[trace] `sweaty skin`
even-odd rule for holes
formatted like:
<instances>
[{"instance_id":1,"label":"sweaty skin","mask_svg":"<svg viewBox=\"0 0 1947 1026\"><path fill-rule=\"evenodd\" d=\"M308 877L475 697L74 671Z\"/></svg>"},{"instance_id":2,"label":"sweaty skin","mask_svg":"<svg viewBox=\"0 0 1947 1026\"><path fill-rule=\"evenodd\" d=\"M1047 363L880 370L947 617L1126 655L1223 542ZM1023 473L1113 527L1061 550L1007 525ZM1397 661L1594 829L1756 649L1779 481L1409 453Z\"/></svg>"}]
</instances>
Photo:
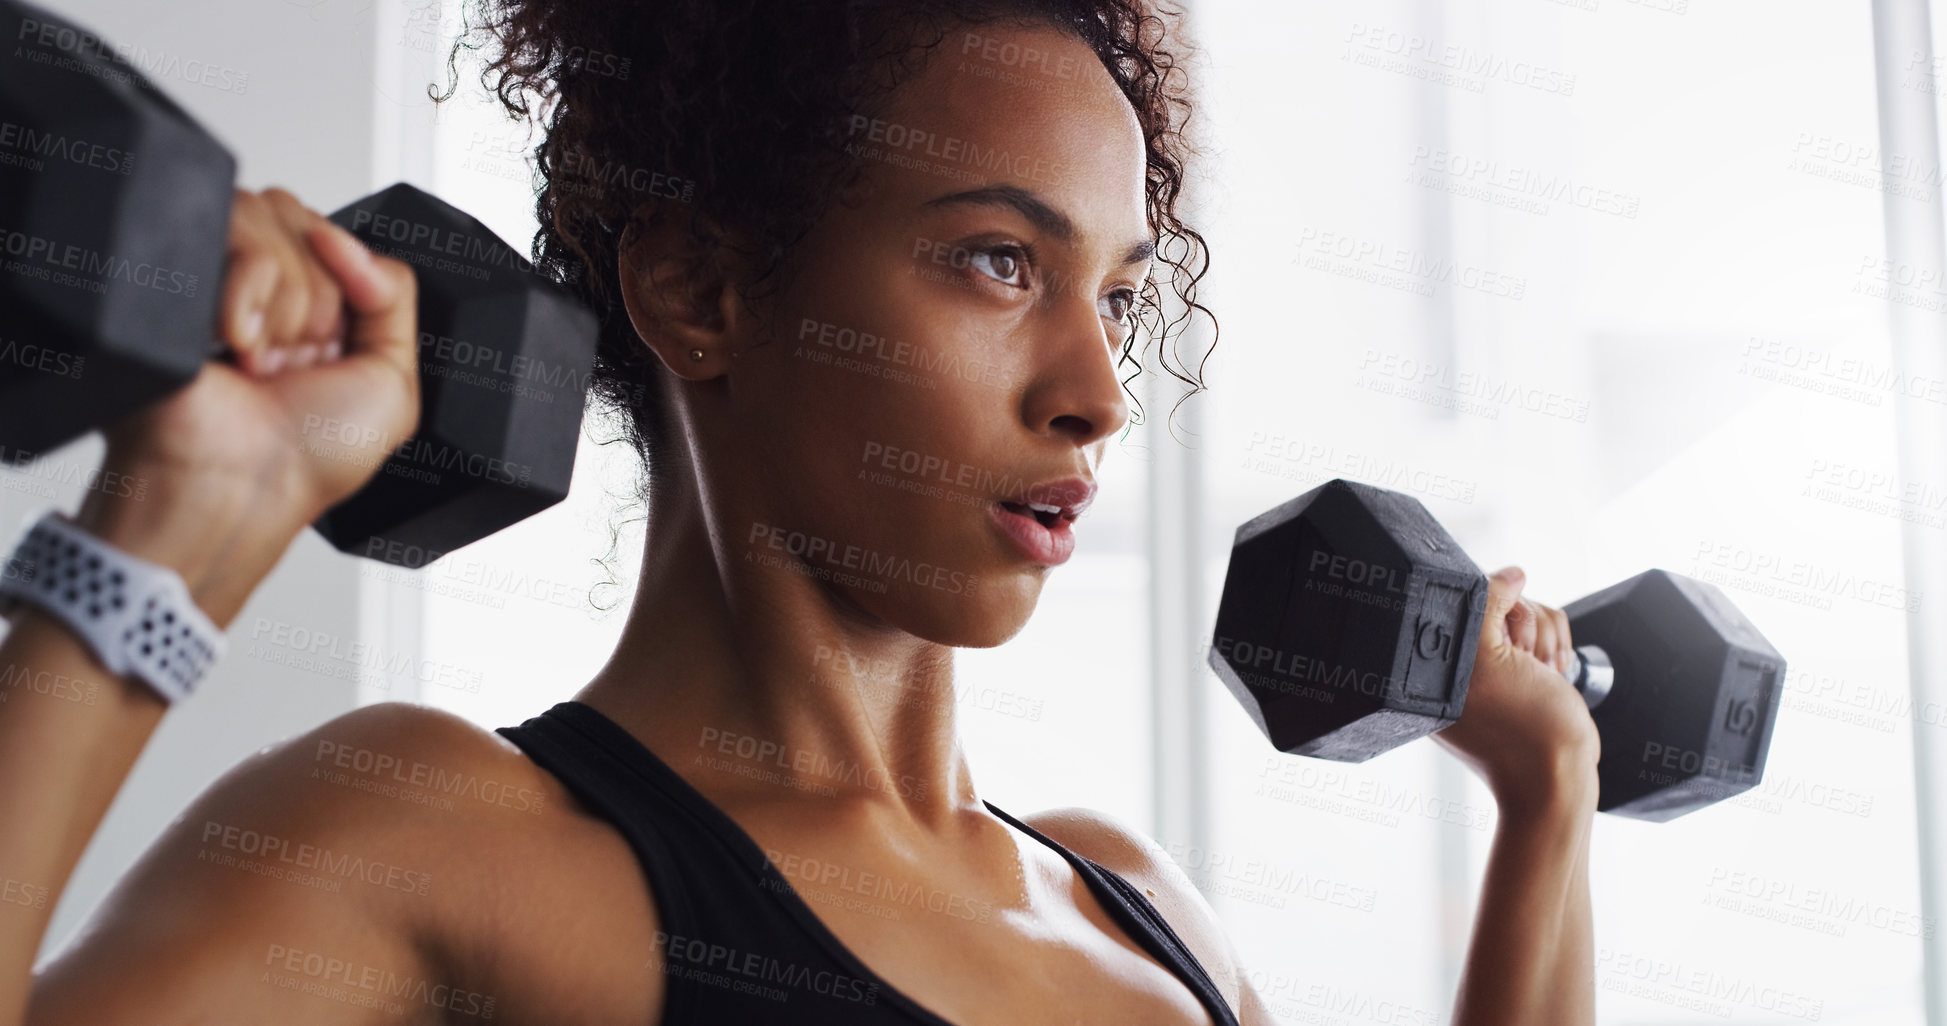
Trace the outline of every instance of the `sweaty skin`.
<instances>
[{"instance_id":1,"label":"sweaty skin","mask_svg":"<svg viewBox=\"0 0 1947 1026\"><path fill-rule=\"evenodd\" d=\"M1149 271L1142 134L1126 102L1086 45L1048 28L990 25L967 30L1040 51L1075 74L1003 84L962 56L955 34L858 134L867 172L793 253L784 289L748 307L734 262L698 271L676 230L629 236L621 267L629 319L664 365L680 454L651 495L643 573L622 639L606 666L577 693L651 748L769 851L905 881L963 898L960 908L893 921L822 900L814 883L798 885L823 922L881 978L955 1024L1209 1021L1186 987L1125 937L1059 856L990 816L956 735L952 649L1001 645L1024 627L1052 570L1022 556L988 517L996 493L966 486L939 497L897 487L902 472L871 461L894 449L1021 487L1073 476L1091 480L1129 412L1113 360L1127 329L1127 301ZM284 1024L473 1021L435 1008L405 1016L321 999L265 981L293 951L341 952L494 999L498 1022L656 1022L663 997L655 903L625 842L503 739L445 713L389 702L354 712L247 760L217 783L138 861L81 939L34 979L26 971L47 915L0 917L0 1024L276 1021ZM80 519L112 541L180 569L211 616L226 624L303 525L360 482L288 437L302 411L345 406L347 419L409 425L417 398L392 376L411 347L409 287L389 260L359 265L282 198L240 205L237 253L274 252L276 266L227 294L225 334L252 372L216 368L137 426L111 434L108 463L159 481L141 510L96 493ZM1466 716L1439 739L1485 778L1503 809L1455 1022L1576 1024L1594 1021L1586 862L1596 742L1588 716L1552 668L1569 643L1559 612L1521 600L1519 574L1497 574ZM0 862L58 891L163 709L138 686L114 680L57 626L30 614L0 646L0 656L106 682L115 700L91 715L23 701L0 707L0 822L42 826L0 836ZM1153 842L1099 814L1071 808L1028 821L1144 888L1249 1026L1272 1023L1209 906ZM423 896L363 887L332 895L199 864L209 823L240 824L415 869L437 883ZM387 752L541 795L533 810L467 806L441 816L315 780L321 743ZM878 557L851 582L801 573L770 542L795 536ZM729 736L790 754L780 777L756 781L694 757ZM874 353L840 353L842 332L888 340ZM861 767L841 782L804 772L822 759ZM272 339L260 338L250 311L268 304Z\"/></svg>"}]
</instances>

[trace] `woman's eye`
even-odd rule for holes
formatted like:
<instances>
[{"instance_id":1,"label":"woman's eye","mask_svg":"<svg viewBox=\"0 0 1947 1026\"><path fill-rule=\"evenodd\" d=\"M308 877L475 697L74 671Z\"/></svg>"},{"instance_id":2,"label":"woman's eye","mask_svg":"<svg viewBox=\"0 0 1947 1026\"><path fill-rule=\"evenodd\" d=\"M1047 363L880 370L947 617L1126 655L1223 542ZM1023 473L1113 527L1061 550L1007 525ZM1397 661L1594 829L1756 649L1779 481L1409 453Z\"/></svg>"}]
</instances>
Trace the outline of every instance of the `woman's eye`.
<instances>
[{"instance_id":1,"label":"woman's eye","mask_svg":"<svg viewBox=\"0 0 1947 1026\"><path fill-rule=\"evenodd\" d=\"M1004 244L971 251L967 263L998 282L1020 289L1032 287L1026 279L1032 261L1030 252L1023 246L1016 244ZM1137 290L1130 288L1115 289L1100 301L1103 315L1120 324L1125 323L1138 298ZM1059 278L1051 279L1050 288L1058 288Z\"/></svg>"},{"instance_id":2,"label":"woman's eye","mask_svg":"<svg viewBox=\"0 0 1947 1026\"><path fill-rule=\"evenodd\" d=\"M1015 280L1025 272L1026 266L1023 251L1016 245L992 247L974 252L968 262L999 282L1022 288L1027 287L1026 282Z\"/></svg>"},{"instance_id":3,"label":"woman's eye","mask_svg":"<svg viewBox=\"0 0 1947 1026\"><path fill-rule=\"evenodd\" d=\"M1113 291L1103 300L1105 316L1119 324L1123 323L1136 300L1136 292L1132 289L1123 288Z\"/></svg>"}]
</instances>

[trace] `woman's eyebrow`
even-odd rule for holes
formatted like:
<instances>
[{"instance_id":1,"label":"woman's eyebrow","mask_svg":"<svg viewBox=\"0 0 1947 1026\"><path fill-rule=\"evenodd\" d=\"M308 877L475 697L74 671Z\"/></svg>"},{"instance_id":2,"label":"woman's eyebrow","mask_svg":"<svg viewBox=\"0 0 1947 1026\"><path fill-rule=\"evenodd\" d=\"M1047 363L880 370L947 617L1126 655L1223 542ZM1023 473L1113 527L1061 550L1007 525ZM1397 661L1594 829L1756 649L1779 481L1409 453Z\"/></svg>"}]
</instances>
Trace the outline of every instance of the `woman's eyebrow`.
<instances>
[{"instance_id":1,"label":"woman's eyebrow","mask_svg":"<svg viewBox=\"0 0 1947 1026\"><path fill-rule=\"evenodd\" d=\"M1073 220L1030 191L1014 185L995 185L948 194L933 198L922 204L922 210L952 206L1001 206L1015 210L1037 228L1066 244L1073 244L1079 234ZM1154 240L1145 239L1130 244L1125 251L1122 266L1146 262L1155 254Z\"/></svg>"}]
</instances>

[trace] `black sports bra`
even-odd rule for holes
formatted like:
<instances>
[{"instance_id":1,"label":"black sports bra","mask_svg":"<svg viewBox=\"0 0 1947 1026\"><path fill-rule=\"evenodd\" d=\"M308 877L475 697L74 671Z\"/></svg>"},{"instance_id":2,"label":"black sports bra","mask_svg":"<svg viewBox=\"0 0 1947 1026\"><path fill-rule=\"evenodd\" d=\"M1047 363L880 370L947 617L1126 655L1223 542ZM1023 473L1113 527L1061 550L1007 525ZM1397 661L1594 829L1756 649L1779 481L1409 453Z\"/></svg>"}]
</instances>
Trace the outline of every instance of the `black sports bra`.
<instances>
[{"instance_id":1,"label":"black sports bra","mask_svg":"<svg viewBox=\"0 0 1947 1026\"><path fill-rule=\"evenodd\" d=\"M496 728L624 835L643 867L661 921L657 941L668 980L662 1022L671 1026L732 1023L753 1026L816 1026L829 1023L954 1026L881 980L830 932L746 832L626 730L584 702L564 701L519 725ZM1128 882L987 803L992 814L1063 855L1121 927L1150 954L1182 979L1219 1026L1239 1025L1202 966L1142 894Z\"/></svg>"}]
</instances>

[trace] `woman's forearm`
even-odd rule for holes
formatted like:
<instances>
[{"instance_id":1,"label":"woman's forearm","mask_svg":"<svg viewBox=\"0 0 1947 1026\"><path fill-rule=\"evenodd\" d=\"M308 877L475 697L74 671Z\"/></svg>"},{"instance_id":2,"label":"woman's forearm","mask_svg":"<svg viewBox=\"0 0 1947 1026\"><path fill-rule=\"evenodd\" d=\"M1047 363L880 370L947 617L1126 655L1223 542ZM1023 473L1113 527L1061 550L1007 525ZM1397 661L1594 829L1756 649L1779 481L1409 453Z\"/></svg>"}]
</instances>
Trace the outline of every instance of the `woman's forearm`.
<instances>
[{"instance_id":1,"label":"woman's forearm","mask_svg":"<svg viewBox=\"0 0 1947 1026\"><path fill-rule=\"evenodd\" d=\"M1594 941L1587 858L1596 795L1593 781L1567 786L1544 803L1503 809L1484 876L1478 913L1456 1002L1454 1026L1589 1026L1594 1023Z\"/></svg>"},{"instance_id":2,"label":"woman's forearm","mask_svg":"<svg viewBox=\"0 0 1947 1026\"><path fill-rule=\"evenodd\" d=\"M22 614L0 645L0 764L0 898L0 985L0 1026L19 1024L32 982L32 966L56 904L76 863L165 711L165 704L141 686L108 672L65 626L32 611Z\"/></svg>"},{"instance_id":3,"label":"woman's forearm","mask_svg":"<svg viewBox=\"0 0 1947 1026\"><path fill-rule=\"evenodd\" d=\"M143 683L111 673L69 627L29 606L0 637L0 1026L14 1026L21 1020L33 982L32 969L55 906L73 870L168 706ZM211 479L175 484L168 478L153 479L155 498L144 503L109 501L95 493L75 518L79 526L123 550L178 571L200 607L221 625L233 618L254 584L255 566L242 571L222 559L233 525L247 515L246 490Z\"/></svg>"}]
</instances>

